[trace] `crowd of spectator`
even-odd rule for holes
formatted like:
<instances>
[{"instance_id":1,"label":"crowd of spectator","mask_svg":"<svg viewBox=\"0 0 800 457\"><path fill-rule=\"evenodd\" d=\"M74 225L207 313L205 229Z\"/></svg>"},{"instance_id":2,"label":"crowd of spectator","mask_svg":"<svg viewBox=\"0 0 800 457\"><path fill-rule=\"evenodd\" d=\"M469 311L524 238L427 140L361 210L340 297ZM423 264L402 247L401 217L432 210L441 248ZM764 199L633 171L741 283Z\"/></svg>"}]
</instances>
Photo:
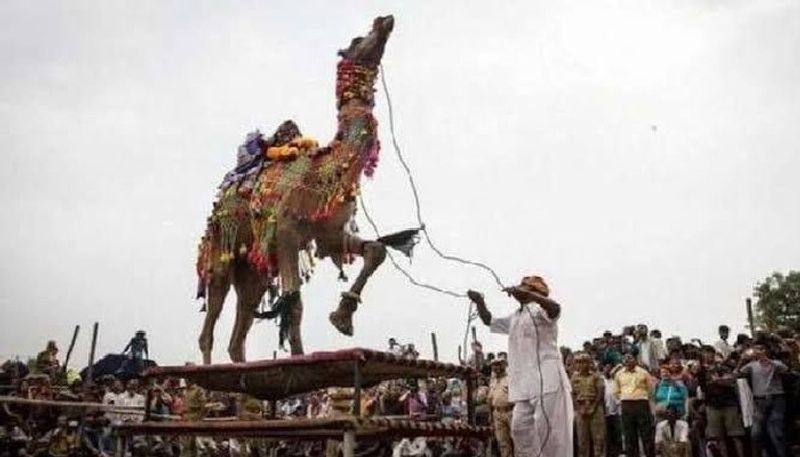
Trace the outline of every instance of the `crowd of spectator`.
<instances>
[{"instance_id":1,"label":"crowd of spectator","mask_svg":"<svg viewBox=\"0 0 800 457\"><path fill-rule=\"evenodd\" d=\"M0 414L0 457L36 455L43 456L115 456L117 443L113 435L113 425L143 421L146 399L146 388L137 378L124 381L112 375L106 375L91 383L85 383L72 371L60 370L55 342L49 342L47 348L32 362L29 374L27 365L9 361L2 368L2 396L51 402L66 401L71 404L23 404L4 402ZM341 396L340 389L326 389L288 398L272 403L237 394L210 392L182 379L168 379L154 385L150 408L152 420L236 420L321 418L349 413L353 394ZM361 398L362 416L410 417L421 420L466 421L465 385L458 379L432 378L425 380L401 379L363 390ZM267 455L270 447L262 440L140 437L129 441L126 451L129 455L203 455L210 456ZM325 443L318 442L298 445L280 444L277 455L313 455L324 453ZM441 443L438 447L422 441L405 440L394 447L423 453L431 449L455 449L451 443ZM416 359L419 355L413 344L399 344L392 339L387 350L403 358ZM483 421L488 426L488 416ZM73 406L80 401L81 407Z\"/></svg>"},{"instance_id":2,"label":"crowd of spectator","mask_svg":"<svg viewBox=\"0 0 800 457\"><path fill-rule=\"evenodd\" d=\"M626 328L618 335L607 330L601 337L584 343L582 350L575 353L564 347L562 352L571 381L576 414L576 455L638 456L643 455L712 457L719 456L778 456L797 455L788 437L798 437L796 423L800 406L798 394L800 367L800 336L784 328L774 333L758 332L752 337L741 334L731 341L729 328L724 325L718 327L719 340L709 344L696 339L686 342L675 336L664 340L660 331L641 324Z\"/></svg>"},{"instance_id":3,"label":"crowd of spectator","mask_svg":"<svg viewBox=\"0 0 800 457\"><path fill-rule=\"evenodd\" d=\"M789 438L794 436L798 407L799 339L792 332L757 333L753 338L740 334L731 342L728 327L719 327L720 339L711 344L674 337L663 340L660 332L641 325L625 328L619 335L608 331L576 351L561 349L570 380L575 409L576 456L705 456L794 456ZM56 344L52 343L35 360L30 374L18 363L7 362L1 369L3 395L34 400L62 400L85 403L85 408L2 403L0 436L0 456L113 456L117 447L112 425L143 420L146 399L144 387L137 379L124 381L109 375L87 384L73 373L59 369ZM167 379L154 386L150 408L153 420L254 420L271 417L290 419L329 417L349 412L352 397L341 396L338 388L317 391L271 403L240 395L205 391L198 386L179 379ZM448 422L467 421L466 386L458 379L434 378L423 380L394 380L363 390L360 409L363 416L388 416ZM223 457L245 455L334 455L322 441L295 445L261 440L141 437L128 442L127 455L203 455ZM504 399L505 353L484 353L481 344L474 340L471 353L464 362L481 372L475 398L476 423L495 427L494 454L507 457L514 452L509 430L511 405ZM456 454L475 443L419 439L394 442L394 456ZM390 338L388 351L405 358L419 357L413 344L400 344Z\"/></svg>"}]
</instances>

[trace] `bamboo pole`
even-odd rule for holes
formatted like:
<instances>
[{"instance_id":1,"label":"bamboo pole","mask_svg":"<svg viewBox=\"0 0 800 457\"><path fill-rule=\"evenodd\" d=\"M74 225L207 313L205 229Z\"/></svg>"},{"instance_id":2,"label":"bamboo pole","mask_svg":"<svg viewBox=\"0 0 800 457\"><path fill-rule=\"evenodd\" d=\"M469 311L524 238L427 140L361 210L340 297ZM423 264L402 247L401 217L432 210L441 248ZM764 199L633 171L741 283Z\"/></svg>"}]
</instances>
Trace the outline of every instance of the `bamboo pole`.
<instances>
[{"instance_id":1,"label":"bamboo pole","mask_svg":"<svg viewBox=\"0 0 800 457\"><path fill-rule=\"evenodd\" d=\"M94 363L96 346L97 342L98 328L99 324L96 321L93 326L92 340L90 349L88 370L87 371L87 377L86 384L87 386L93 384L93 367Z\"/></svg>"},{"instance_id":2,"label":"bamboo pole","mask_svg":"<svg viewBox=\"0 0 800 457\"><path fill-rule=\"evenodd\" d=\"M439 361L438 352L437 338L435 332L431 332L431 338L433 354L434 361Z\"/></svg>"},{"instance_id":3,"label":"bamboo pole","mask_svg":"<svg viewBox=\"0 0 800 457\"><path fill-rule=\"evenodd\" d=\"M269 413L267 417L269 419L275 419L277 416L277 400L270 400L268 404L269 404ZM273 349L273 360L277 360L277 351Z\"/></svg>"},{"instance_id":4,"label":"bamboo pole","mask_svg":"<svg viewBox=\"0 0 800 457\"><path fill-rule=\"evenodd\" d=\"M343 451L343 457L354 457L355 453L355 444L356 446L355 437L355 430L351 429L344 430L343 439L343 443L342 447Z\"/></svg>"},{"instance_id":5,"label":"bamboo pole","mask_svg":"<svg viewBox=\"0 0 800 457\"><path fill-rule=\"evenodd\" d=\"M54 400L31 399L11 396L0 396L0 404L16 404L34 406L65 407L98 410L123 413L134 413L139 412L143 413L144 407L126 406L118 406L107 404L87 402L72 401Z\"/></svg>"},{"instance_id":6,"label":"bamboo pole","mask_svg":"<svg viewBox=\"0 0 800 457\"><path fill-rule=\"evenodd\" d=\"M754 323L754 317L751 298L746 298L746 307L748 322L750 329L751 337L754 337L756 329Z\"/></svg>"},{"instance_id":7,"label":"bamboo pole","mask_svg":"<svg viewBox=\"0 0 800 457\"><path fill-rule=\"evenodd\" d=\"M80 325L76 325L73 334L62 368L63 371L66 372L70 358L74 348L80 329Z\"/></svg>"},{"instance_id":8,"label":"bamboo pole","mask_svg":"<svg viewBox=\"0 0 800 457\"><path fill-rule=\"evenodd\" d=\"M467 364L473 363L475 364L475 368L480 369L478 357L470 358L476 355L476 353L472 351L465 348L465 359ZM471 330L472 342L473 344L478 342L477 339L476 327L472 325Z\"/></svg>"}]
</instances>

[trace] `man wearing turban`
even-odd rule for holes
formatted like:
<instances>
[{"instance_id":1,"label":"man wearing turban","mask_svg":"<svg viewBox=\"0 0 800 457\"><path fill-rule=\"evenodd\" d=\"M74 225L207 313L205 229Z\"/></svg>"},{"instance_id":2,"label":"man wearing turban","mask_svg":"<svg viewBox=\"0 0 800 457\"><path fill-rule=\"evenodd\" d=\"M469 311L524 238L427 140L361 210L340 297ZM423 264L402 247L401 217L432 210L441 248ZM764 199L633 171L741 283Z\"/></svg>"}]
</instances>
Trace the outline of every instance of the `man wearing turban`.
<instances>
[{"instance_id":1,"label":"man wearing turban","mask_svg":"<svg viewBox=\"0 0 800 457\"><path fill-rule=\"evenodd\" d=\"M493 317L480 293L470 290L467 295L476 305L480 319L495 333L508 335L508 400L514 403L512 414L511 429L516 457L573 457L573 409L570 382L565 370L557 340L558 328L557 324L561 309L560 305L549 297L549 287L540 276L526 276L519 285L503 289L520 304L516 310L506 317Z\"/></svg>"}]
</instances>

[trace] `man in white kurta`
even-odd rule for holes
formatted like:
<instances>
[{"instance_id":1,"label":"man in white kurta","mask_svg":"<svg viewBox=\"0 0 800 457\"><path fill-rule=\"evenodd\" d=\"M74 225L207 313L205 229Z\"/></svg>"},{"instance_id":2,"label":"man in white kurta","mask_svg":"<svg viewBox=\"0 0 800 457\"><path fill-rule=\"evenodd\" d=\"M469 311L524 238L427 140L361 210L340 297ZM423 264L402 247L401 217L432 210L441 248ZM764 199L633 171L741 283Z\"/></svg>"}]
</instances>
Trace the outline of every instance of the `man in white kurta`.
<instances>
[{"instance_id":1,"label":"man in white kurta","mask_svg":"<svg viewBox=\"0 0 800 457\"><path fill-rule=\"evenodd\" d=\"M508 371L509 401L514 402L511 429L516 457L573 457L573 421L574 417L570 383L564 367L557 341L559 305L546 297L550 291L540 277L525 277L520 286L508 289L508 293L521 302L519 308L507 317L494 318L488 311L481 295L471 291L469 295L477 305L480 317L493 333L507 334L509 339L508 354Z\"/></svg>"}]
</instances>

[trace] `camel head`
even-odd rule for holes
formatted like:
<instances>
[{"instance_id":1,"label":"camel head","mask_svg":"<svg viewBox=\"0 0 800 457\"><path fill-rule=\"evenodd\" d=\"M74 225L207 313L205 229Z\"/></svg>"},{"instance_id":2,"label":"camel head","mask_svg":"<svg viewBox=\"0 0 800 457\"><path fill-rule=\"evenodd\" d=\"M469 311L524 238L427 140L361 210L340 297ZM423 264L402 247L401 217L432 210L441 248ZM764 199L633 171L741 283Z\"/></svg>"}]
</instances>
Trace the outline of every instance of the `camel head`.
<instances>
[{"instance_id":1,"label":"camel head","mask_svg":"<svg viewBox=\"0 0 800 457\"><path fill-rule=\"evenodd\" d=\"M377 17L373 22L372 30L365 37L357 37L352 40L348 48L339 51L338 55L357 64L373 68L379 65L384 52L385 46L394 25L394 18L390 14L389 16Z\"/></svg>"}]
</instances>

